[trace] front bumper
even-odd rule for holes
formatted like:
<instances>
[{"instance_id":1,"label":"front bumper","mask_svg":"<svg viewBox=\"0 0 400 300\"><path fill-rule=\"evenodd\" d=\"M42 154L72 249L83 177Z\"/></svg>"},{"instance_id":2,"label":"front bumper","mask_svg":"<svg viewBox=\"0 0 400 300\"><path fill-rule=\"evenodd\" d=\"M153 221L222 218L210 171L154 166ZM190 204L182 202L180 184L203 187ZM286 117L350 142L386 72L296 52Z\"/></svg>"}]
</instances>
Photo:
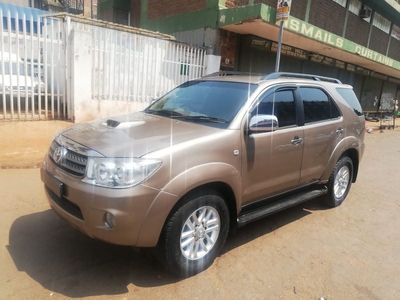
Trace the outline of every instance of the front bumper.
<instances>
[{"instance_id":1,"label":"front bumper","mask_svg":"<svg viewBox=\"0 0 400 300\"><path fill-rule=\"evenodd\" d=\"M71 225L88 236L114 244L144 247L151 247L157 244L164 223L169 211L178 199L176 196L142 185L124 189L110 189L83 183L81 179L68 174L58 168L46 157L41 173L41 178L45 186L45 191L50 205L57 214ZM116 226L111 227L104 221L106 212L112 213L115 217Z\"/></svg>"}]
</instances>

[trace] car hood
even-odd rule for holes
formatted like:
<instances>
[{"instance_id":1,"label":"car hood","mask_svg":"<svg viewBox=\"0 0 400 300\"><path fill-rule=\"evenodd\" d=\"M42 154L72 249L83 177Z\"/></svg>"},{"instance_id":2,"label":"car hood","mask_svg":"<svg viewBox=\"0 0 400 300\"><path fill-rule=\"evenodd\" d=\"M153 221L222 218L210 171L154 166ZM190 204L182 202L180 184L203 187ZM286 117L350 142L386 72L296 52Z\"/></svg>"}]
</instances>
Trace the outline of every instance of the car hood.
<instances>
[{"instance_id":1,"label":"car hood","mask_svg":"<svg viewBox=\"0 0 400 300\"><path fill-rule=\"evenodd\" d=\"M168 118L151 115L140 112L137 113L89 122L76 125L67 129L60 134L86 147L96 151L107 157L140 157L157 150L171 146L186 141L204 136L221 130L211 127Z\"/></svg>"}]
</instances>

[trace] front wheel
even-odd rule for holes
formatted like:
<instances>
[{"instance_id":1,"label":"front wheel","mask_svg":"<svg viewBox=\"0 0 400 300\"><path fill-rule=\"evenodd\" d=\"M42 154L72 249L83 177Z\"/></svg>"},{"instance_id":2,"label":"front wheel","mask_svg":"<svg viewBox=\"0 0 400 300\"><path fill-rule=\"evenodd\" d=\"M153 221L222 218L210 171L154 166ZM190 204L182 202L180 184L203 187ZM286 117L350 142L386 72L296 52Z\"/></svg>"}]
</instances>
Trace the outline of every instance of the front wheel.
<instances>
[{"instance_id":1,"label":"front wheel","mask_svg":"<svg viewBox=\"0 0 400 300\"><path fill-rule=\"evenodd\" d=\"M340 205L345 199L350 189L352 183L353 177L353 164L352 160L348 157L344 156L337 162L328 182L328 193L326 194L324 199L326 204L331 207L336 207Z\"/></svg>"},{"instance_id":2,"label":"front wheel","mask_svg":"<svg viewBox=\"0 0 400 300\"><path fill-rule=\"evenodd\" d=\"M169 217L164 227L160 238L159 251L162 261L169 271L170 270L180 276L188 277L198 273L209 267L221 250L225 242L229 229L229 213L225 201L218 194L211 192L190 197Z\"/></svg>"}]
</instances>

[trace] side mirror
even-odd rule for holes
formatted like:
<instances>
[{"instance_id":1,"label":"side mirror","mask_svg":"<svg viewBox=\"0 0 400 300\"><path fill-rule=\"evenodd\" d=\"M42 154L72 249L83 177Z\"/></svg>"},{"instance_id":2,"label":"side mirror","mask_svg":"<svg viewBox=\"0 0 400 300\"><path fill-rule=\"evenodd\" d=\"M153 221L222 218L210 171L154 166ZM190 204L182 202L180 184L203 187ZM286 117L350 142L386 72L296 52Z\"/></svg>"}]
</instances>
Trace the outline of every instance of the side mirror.
<instances>
[{"instance_id":1,"label":"side mirror","mask_svg":"<svg viewBox=\"0 0 400 300\"><path fill-rule=\"evenodd\" d=\"M262 115L256 115L251 118L249 124L249 130L252 132L269 132L277 130L279 127L279 123L277 117L273 115L264 115L260 114Z\"/></svg>"}]
</instances>

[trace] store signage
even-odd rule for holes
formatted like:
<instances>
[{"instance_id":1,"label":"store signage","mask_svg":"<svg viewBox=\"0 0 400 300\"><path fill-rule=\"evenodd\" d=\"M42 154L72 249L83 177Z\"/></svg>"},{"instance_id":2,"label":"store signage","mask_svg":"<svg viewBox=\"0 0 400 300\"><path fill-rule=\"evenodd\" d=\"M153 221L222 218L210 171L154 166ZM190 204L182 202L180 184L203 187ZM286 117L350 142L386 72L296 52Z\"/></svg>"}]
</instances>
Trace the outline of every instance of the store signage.
<instances>
[{"instance_id":1,"label":"store signage","mask_svg":"<svg viewBox=\"0 0 400 300\"><path fill-rule=\"evenodd\" d=\"M342 61L338 60L336 60L335 63L335 67L338 68L342 69L346 69L346 63Z\"/></svg>"},{"instance_id":2,"label":"store signage","mask_svg":"<svg viewBox=\"0 0 400 300\"><path fill-rule=\"evenodd\" d=\"M359 66L356 67L356 72L360 74L368 76L371 73L370 70L363 68Z\"/></svg>"},{"instance_id":3,"label":"store signage","mask_svg":"<svg viewBox=\"0 0 400 300\"><path fill-rule=\"evenodd\" d=\"M357 45L354 52L358 54L363 57L368 58L371 60L384 64L388 66L393 66L394 60L390 58L364 47Z\"/></svg>"},{"instance_id":4,"label":"store signage","mask_svg":"<svg viewBox=\"0 0 400 300\"><path fill-rule=\"evenodd\" d=\"M250 47L259 49L264 51L268 51L277 52L278 44L278 43L268 40L252 37L248 42ZM294 57L300 59L307 60L310 52L287 45L282 45L281 48L281 54Z\"/></svg>"},{"instance_id":5,"label":"store signage","mask_svg":"<svg viewBox=\"0 0 400 300\"><path fill-rule=\"evenodd\" d=\"M356 66L352 64L349 64L348 62L346 70L353 72L357 71L356 70Z\"/></svg>"},{"instance_id":6,"label":"store signage","mask_svg":"<svg viewBox=\"0 0 400 300\"><path fill-rule=\"evenodd\" d=\"M286 29L290 30L313 39L318 40L327 44L334 46L338 48L342 48L344 44L344 40L343 38L329 32L323 30L308 23L302 21L298 19L291 17L285 25Z\"/></svg>"},{"instance_id":7,"label":"store signage","mask_svg":"<svg viewBox=\"0 0 400 300\"><path fill-rule=\"evenodd\" d=\"M285 45L282 45L281 48L281 54L294 57L300 59L307 60L308 58L308 51ZM272 50L270 51L277 52L278 47L278 43L274 42L272 42L271 49Z\"/></svg>"},{"instance_id":8,"label":"store signage","mask_svg":"<svg viewBox=\"0 0 400 300\"><path fill-rule=\"evenodd\" d=\"M299 34L304 36L321 42L346 51L351 53L355 53L361 56L369 59L378 63L392 67L400 71L400 62L379 53L359 45L353 42L343 38L339 36L319 28L303 21L293 17L289 17L287 22L285 22L285 29Z\"/></svg>"},{"instance_id":9,"label":"store signage","mask_svg":"<svg viewBox=\"0 0 400 300\"><path fill-rule=\"evenodd\" d=\"M384 80L388 80L388 76L378 73L376 73L372 72L371 75L371 76L376 78L379 79Z\"/></svg>"},{"instance_id":10,"label":"store signage","mask_svg":"<svg viewBox=\"0 0 400 300\"><path fill-rule=\"evenodd\" d=\"M277 4L276 21L277 22L285 21L288 20L290 13L291 4L291 0L278 0Z\"/></svg>"}]
</instances>

